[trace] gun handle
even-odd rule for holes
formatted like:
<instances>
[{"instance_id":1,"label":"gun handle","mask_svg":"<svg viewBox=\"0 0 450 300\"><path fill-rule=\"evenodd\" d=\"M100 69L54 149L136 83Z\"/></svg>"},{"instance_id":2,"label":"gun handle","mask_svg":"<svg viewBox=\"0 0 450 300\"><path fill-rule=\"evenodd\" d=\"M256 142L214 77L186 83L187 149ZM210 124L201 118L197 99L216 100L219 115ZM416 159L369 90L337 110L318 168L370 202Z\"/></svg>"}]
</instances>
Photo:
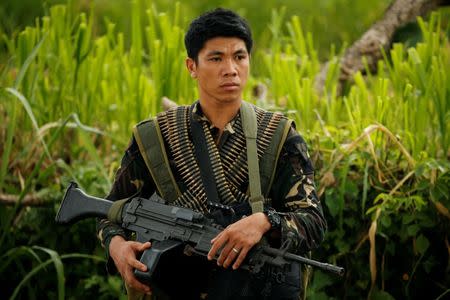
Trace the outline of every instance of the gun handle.
<instances>
[{"instance_id":1,"label":"gun handle","mask_svg":"<svg viewBox=\"0 0 450 300\"><path fill-rule=\"evenodd\" d=\"M181 245L182 243L181 241L169 240L164 240L162 241L158 241L152 242L151 248L144 251L140 259L140 263L141 262L147 266L147 271L143 272L139 270L134 269L134 274L137 279L143 283L148 284L152 281L152 276L154 273L156 268L162 254Z\"/></svg>"}]
</instances>

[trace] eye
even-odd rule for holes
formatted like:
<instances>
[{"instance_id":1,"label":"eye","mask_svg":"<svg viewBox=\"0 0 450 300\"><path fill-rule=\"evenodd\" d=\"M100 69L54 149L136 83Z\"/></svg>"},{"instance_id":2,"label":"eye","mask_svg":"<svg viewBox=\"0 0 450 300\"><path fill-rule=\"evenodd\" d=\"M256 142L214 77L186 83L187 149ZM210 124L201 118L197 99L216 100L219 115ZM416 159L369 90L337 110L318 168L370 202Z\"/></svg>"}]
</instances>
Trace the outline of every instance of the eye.
<instances>
[{"instance_id":1,"label":"eye","mask_svg":"<svg viewBox=\"0 0 450 300\"><path fill-rule=\"evenodd\" d=\"M218 57L212 57L208 59L210 61L217 62L221 61L221 58L217 56Z\"/></svg>"},{"instance_id":2,"label":"eye","mask_svg":"<svg viewBox=\"0 0 450 300\"><path fill-rule=\"evenodd\" d=\"M246 58L246 55L240 54L241 55L237 55L234 57L238 60L242 60Z\"/></svg>"}]
</instances>

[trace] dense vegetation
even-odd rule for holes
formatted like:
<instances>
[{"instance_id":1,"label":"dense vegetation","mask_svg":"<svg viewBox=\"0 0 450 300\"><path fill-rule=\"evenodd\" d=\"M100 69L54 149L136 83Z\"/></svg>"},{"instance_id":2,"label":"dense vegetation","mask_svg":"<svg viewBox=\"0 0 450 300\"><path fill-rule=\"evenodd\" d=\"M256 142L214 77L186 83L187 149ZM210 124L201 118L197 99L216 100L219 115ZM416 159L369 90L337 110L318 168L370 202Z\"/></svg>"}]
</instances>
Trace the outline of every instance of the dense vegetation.
<instances>
[{"instance_id":1,"label":"dense vegetation","mask_svg":"<svg viewBox=\"0 0 450 300\"><path fill-rule=\"evenodd\" d=\"M238 9L252 21L259 44L252 58L252 74L245 98L269 109L282 111L296 120L298 129L308 141L317 171L316 180L329 225L329 230L322 247L313 253L313 258L345 266L347 273L343 279L318 271L313 272L308 291L309 299L421 299L425 291L428 299L441 299L450 293L449 259L450 205L449 193L450 65L449 25L444 12L417 22L420 34L407 42L395 44L379 64L377 74L357 74L340 95L337 90L339 59L345 45L357 38L369 20L381 15L385 6L373 7L365 1L306 1L302 9L294 10L297 1L286 1L287 8L278 8L274 1L251 1L243 8L229 0L229 7ZM0 198L16 200L11 205L0 204L0 274L7 297L29 299L119 298L122 292L120 278L105 276L103 252L96 238L94 221L86 220L70 228L55 226L53 219L67 183L73 179L90 194L101 196L107 193L130 134L131 125L161 111L161 97L166 96L180 104L190 103L197 96L194 84L185 70L183 40L185 26L190 17L215 4L192 6L161 1L150 4L139 1L122 3L128 10L117 8L108 16L119 24L102 19L102 6L98 5L83 12L71 1L66 5L47 6L47 15L22 28L11 19L3 18L0 56ZM315 91L314 80L324 59L330 62L330 71L323 94ZM267 97L255 97L253 87L267 85ZM345 11L335 12L332 5L348 5ZM298 17L306 12L323 17ZM123 12L130 23L118 20ZM256 5L264 8L258 18ZM30 200L40 206L25 205ZM322 25L333 20L333 26Z\"/></svg>"}]
</instances>

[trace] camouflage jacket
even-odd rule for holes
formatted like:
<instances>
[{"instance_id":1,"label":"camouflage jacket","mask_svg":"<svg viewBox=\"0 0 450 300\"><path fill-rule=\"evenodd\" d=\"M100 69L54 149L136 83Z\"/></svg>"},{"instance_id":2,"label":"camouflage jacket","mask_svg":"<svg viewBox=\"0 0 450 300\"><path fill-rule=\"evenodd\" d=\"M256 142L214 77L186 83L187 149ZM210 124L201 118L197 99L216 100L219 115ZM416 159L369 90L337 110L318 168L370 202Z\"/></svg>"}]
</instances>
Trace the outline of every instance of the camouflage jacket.
<instances>
[{"instance_id":1,"label":"camouflage jacket","mask_svg":"<svg viewBox=\"0 0 450 300\"><path fill-rule=\"evenodd\" d=\"M292 125L280 154L272 187L269 196L272 207L277 211L282 213L281 227L273 236L281 236L281 240L289 235L294 237L291 247L298 253L304 253L317 247L323 239L326 228L326 223L314 183L314 171L305 141ZM113 201L133 196L148 198L155 192L156 188L149 171L139 150L137 143L133 137L121 161L121 165L116 174L114 183L110 192L106 198ZM115 267L109 256L109 244L112 237L118 234L129 240L131 234L126 232L119 226L105 219L97 221L97 233L102 245L105 249L108 260L107 268L111 272L115 271ZM226 143L229 136L234 133L233 126L240 114L238 113L232 121L226 125L221 137L218 131L202 113L199 105L194 104L193 114L195 119L200 122L208 122L210 131L218 147L220 147ZM173 165L170 155L169 162Z\"/></svg>"}]
</instances>

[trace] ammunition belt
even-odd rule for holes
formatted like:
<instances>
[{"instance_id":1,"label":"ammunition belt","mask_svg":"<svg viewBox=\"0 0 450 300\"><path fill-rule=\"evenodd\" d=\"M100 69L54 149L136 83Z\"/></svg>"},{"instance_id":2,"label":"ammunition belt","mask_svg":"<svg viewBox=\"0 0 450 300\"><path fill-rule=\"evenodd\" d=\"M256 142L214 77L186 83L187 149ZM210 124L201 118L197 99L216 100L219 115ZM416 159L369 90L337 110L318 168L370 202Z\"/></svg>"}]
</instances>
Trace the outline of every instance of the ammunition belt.
<instances>
[{"instance_id":1,"label":"ammunition belt","mask_svg":"<svg viewBox=\"0 0 450 300\"><path fill-rule=\"evenodd\" d=\"M204 213L208 211L206 203L206 194L202 182L199 167L195 159L193 145L189 137L189 116L191 109L186 106L181 106L174 109L170 110L165 113L158 115L157 120L160 126L161 132L169 147L170 152L175 164L177 173L188 188L188 190L183 192L181 196L175 201L175 205L191 208L197 211Z\"/></svg>"},{"instance_id":2,"label":"ammunition belt","mask_svg":"<svg viewBox=\"0 0 450 300\"><path fill-rule=\"evenodd\" d=\"M175 165L175 171L187 190L181 190L182 194L173 204L194 209L205 214L208 210L205 190L202 182L200 170L195 157L194 147L190 137L190 114L192 114L192 106L180 106L158 115L157 120L168 149ZM201 121L205 136L213 173L221 203L228 205L237 202L241 203L250 199L245 190L248 185L248 175L246 145L246 140L244 135L240 116L238 116L233 125L234 134L230 134L227 140L219 150L210 132L209 123ZM258 159L260 159L271 142L274 134L283 116L277 113L271 113L255 107L258 125L258 134L257 147Z\"/></svg>"}]
</instances>

